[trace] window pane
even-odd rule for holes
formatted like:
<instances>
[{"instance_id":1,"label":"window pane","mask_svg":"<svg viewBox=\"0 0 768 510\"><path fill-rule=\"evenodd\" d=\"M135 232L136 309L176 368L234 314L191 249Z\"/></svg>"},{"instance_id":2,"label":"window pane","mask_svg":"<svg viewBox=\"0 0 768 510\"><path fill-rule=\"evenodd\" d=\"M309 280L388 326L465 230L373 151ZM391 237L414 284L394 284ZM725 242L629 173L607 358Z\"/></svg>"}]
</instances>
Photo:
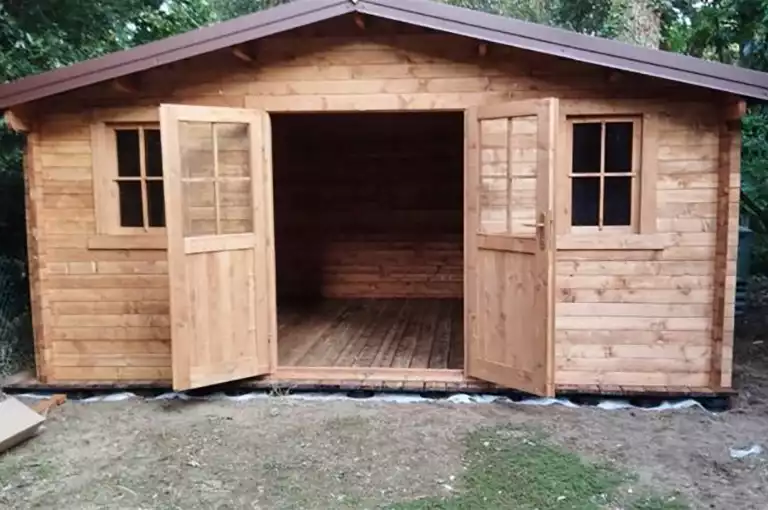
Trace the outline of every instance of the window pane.
<instances>
[{"instance_id":1,"label":"window pane","mask_svg":"<svg viewBox=\"0 0 768 510\"><path fill-rule=\"evenodd\" d=\"M207 122L179 122L179 141L181 152L181 165L182 177L203 178L214 178L214 161L212 124Z\"/></svg>"},{"instance_id":2,"label":"window pane","mask_svg":"<svg viewBox=\"0 0 768 510\"><path fill-rule=\"evenodd\" d=\"M220 209L221 233L229 234L253 232L253 218L252 195L251 181L249 180L229 182L225 181L219 183L220 197Z\"/></svg>"},{"instance_id":3,"label":"window pane","mask_svg":"<svg viewBox=\"0 0 768 510\"><path fill-rule=\"evenodd\" d=\"M118 161L118 176L123 177L136 177L140 175L139 140L139 134L137 129L130 130L116 130L117 155Z\"/></svg>"},{"instance_id":4,"label":"window pane","mask_svg":"<svg viewBox=\"0 0 768 510\"><path fill-rule=\"evenodd\" d=\"M143 227L142 197L141 196L141 184L137 181L125 181L118 182L120 207L120 221L122 227Z\"/></svg>"},{"instance_id":5,"label":"window pane","mask_svg":"<svg viewBox=\"0 0 768 510\"><path fill-rule=\"evenodd\" d=\"M572 178L572 226L598 226L599 206L600 179L597 177Z\"/></svg>"},{"instance_id":6,"label":"window pane","mask_svg":"<svg viewBox=\"0 0 768 510\"><path fill-rule=\"evenodd\" d=\"M218 152L219 176L225 176L250 177L251 173L250 164L250 149L249 128L249 124L236 124L222 123L216 125L217 143Z\"/></svg>"},{"instance_id":7,"label":"window pane","mask_svg":"<svg viewBox=\"0 0 768 510\"><path fill-rule=\"evenodd\" d=\"M630 122L611 122L606 124L606 137L605 172L630 172L632 169L632 162L633 124Z\"/></svg>"},{"instance_id":8,"label":"window pane","mask_svg":"<svg viewBox=\"0 0 768 510\"><path fill-rule=\"evenodd\" d=\"M145 168L147 176L162 176L162 156L160 135L160 131L155 129L145 129L144 133L145 151Z\"/></svg>"},{"instance_id":9,"label":"window pane","mask_svg":"<svg viewBox=\"0 0 768 510\"><path fill-rule=\"evenodd\" d=\"M604 209L604 224L607 226L627 226L631 224L632 181L632 177L606 177L605 182Z\"/></svg>"},{"instance_id":10,"label":"window pane","mask_svg":"<svg viewBox=\"0 0 768 510\"><path fill-rule=\"evenodd\" d=\"M163 187L163 181L147 181L147 190L149 225L151 227L161 227L165 226L165 209Z\"/></svg>"},{"instance_id":11,"label":"window pane","mask_svg":"<svg viewBox=\"0 0 768 510\"><path fill-rule=\"evenodd\" d=\"M183 193L184 199L182 213L182 219L184 223L184 235L189 236L198 236L216 234L215 187L213 181L206 181L202 182L183 182Z\"/></svg>"},{"instance_id":12,"label":"window pane","mask_svg":"<svg viewBox=\"0 0 768 510\"><path fill-rule=\"evenodd\" d=\"M601 123L577 123L573 125L573 173L596 173L600 172L601 166Z\"/></svg>"}]
</instances>

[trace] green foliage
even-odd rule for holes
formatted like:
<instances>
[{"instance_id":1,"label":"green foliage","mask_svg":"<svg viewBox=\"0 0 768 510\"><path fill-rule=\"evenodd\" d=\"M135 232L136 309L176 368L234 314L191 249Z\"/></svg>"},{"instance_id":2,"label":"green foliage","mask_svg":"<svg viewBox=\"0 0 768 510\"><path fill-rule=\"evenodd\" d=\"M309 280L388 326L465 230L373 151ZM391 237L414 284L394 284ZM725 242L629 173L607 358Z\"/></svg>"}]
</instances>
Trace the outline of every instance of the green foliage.
<instances>
[{"instance_id":1,"label":"green foliage","mask_svg":"<svg viewBox=\"0 0 768 510\"><path fill-rule=\"evenodd\" d=\"M571 0L442 0L454 5L522 19L528 21L560 27L586 34L614 38L618 37L626 31L628 27L626 14L629 0L593 0L586 2L575 2Z\"/></svg>"},{"instance_id":2,"label":"green foliage","mask_svg":"<svg viewBox=\"0 0 768 510\"><path fill-rule=\"evenodd\" d=\"M768 34L768 0L667 0L661 4L664 39L666 49L699 57L756 69L768 69L768 55L765 50Z\"/></svg>"},{"instance_id":3,"label":"green foliage","mask_svg":"<svg viewBox=\"0 0 768 510\"><path fill-rule=\"evenodd\" d=\"M23 143L23 137L5 127L4 121L0 120L0 231L2 238L0 245L0 377L16 371L30 365L32 360L32 330L29 309L29 289L26 266L26 238L24 202L24 184L21 169L21 159Z\"/></svg>"},{"instance_id":4,"label":"green foliage","mask_svg":"<svg viewBox=\"0 0 768 510\"><path fill-rule=\"evenodd\" d=\"M632 502L629 507L630 510L687 510L689 507L677 497L671 497L663 498L655 495L653 496L646 496Z\"/></svg>"},{"instance_id":5,"label":"green foliage","mask_svg":"<svg viewBox=\"0 0 768 510\"><path fill-rule=\"evenodd\" d=\"M264 9L274 7L283 4L288 3L289 0L211 0L211 8L216 18L221 20L225 20L251 13Z\"/></svg>"},{"instance_id":6,"label":"green foliage","mask_svg":"<svg viewBox=\"0 0 768 510\"><path fill-rule=\"evenodd\" d=\"M447 3L461 7L482 11L490 13L509 16L533 22L552 25L555 17L553 13L557 9L553 7L552 2L548 2L543 0L441 0Z\"/></svg>"},{"instance_id":7,"label":"green foliage","mask_svg":"<svg viewBox=\"0 0 768 510\"><path fill-rule=\"evenodd\" d=\"M687 510L687 506L677 498L661 498L655 495L627 499L619 488L633 478L609 465L593 463L542 438L524 431L508 428L491 428L472 433L468 438L463 473L455 494L441 498L431 498L393 506L391 510L468 510L472 509L567 510L596 510L612 508L628 508L634 510Z\"/></svg>"},{"instance_id":8,"label":"green foliage","mask_svg":"<svg viewBox=\"0 0 768 510\"><path fill-rule=\"evenodd\" d=\"M575 31L592 35L610 38L619 38L628 28L627 12L629 0L601 0L589 2L575 2L571 0L561 0L555 13L555 25Z\"/></svg>"},{"instance_id":9,"label":"green foliage","mask_svg":"<svg viewBox=\"0 0 768 510\"><path fill-rule=\"evenodd\" d=\"M206 0L103 0L96 2L92 0L5 0L0 3L0 82L12 80L183 32L212 21L215 17ZM0 246L0 375L29 364L32 356L32 333L29 309L29 289L26 267L26 237L22 164L23 137L11 130L0 120L0 231L2 235Z\"/></svg>"},{"instance_id":10,"label":"green foliage","mask_svg":"<svg viewBox=\"0 0 768 510\"><path fill-rule=\"evenodd\" d=\"M768 71L768 0L658 0L662 18L663 47L669 50L757 70ZM765 105L753 104L743 120L742 153L742 221L755 230L752 272L759 274L768 274L768 109Z\"/></svg>"},{"instance_id":11,"label":"green foliage","mask_svg":"<svg viewBox=\"0 0 768 510\"><path fill-rule=\"evenodd\" d=\"M104 0L97 2L90 0L37 0L33 2L6 0L0 6L0 80L6 81L84 60L191 29L211 20L211 12L206 10L207 2L203 0L175 0L171 3L160 0Z\"/></svg>"},{"instance_id":12,"label":"green foliage","mask_svg":"<svg viewBox=\"0 0 768 510\"><path fill-rule=\"evenodd\" d=\"M754 247L752 255L752 271L757 274L768 274L768 105L756 105L751 107L748 115L743 119L742 154L742 173L741 212L743 220L754 232Z\"/></svg>"},{"instance_id":13,"label":"green foliage","mask_svg":"<svg viewBox=\"0 0 768 510\"><path fill-rule=\"evenodd\" d=\"M533 22L557 26L584 33L606 37L617 37L627 30L626 14L629 0L595 0L575 2L571 0L440 0L453 5L513 17ZM212 0L211 7L216 19L227 19L286 3L286 0Z\"/></svg>"},{"instance_id":14,"label":"green foliage","mask_svg":"<svg viewBox=\"0 0 768 510\"><path fill-rule=\"evenodd\" d=\"M671 50L756 70L768 71L768 0L671 0L663 4L664 47ZM753 104L743 120L742 153L742 220L755 230L752 272L759 274L768 274L768 109L765 105Z\"/></svg>"}]
</instances>

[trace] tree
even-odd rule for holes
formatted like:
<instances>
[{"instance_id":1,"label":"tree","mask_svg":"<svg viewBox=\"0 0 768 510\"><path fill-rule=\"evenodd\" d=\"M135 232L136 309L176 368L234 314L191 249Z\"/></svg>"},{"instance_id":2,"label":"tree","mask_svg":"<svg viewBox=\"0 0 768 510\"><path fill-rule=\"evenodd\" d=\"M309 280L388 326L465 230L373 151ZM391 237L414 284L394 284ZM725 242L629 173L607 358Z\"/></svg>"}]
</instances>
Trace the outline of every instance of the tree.
<instances>
[{"instance_id":1,"label":"tree","mask_svg":"<svg viewBox=\"0 0 768 510\"><path fill-rule=\"evenodd\" d=\"M0 82L9 81L185 31L213 21L215 17L206 0L34 0L1 0L0 5ZM21 168L23 144L23 136L13 132L0 119L0 231L3 237L0 243L0 376L29 363L32 355L31 327L26 266L26 234L24 208L24 188Z\"/></svg>"},{"instance_id":2,"label":"tree","mask_svg":"<svg viewBox=\"0 0 768 510\"><path fill-rule=\"evenodd\" d=\"M663 36L663 47L669 50L756 70L768 71L768 0L669 0L662 4ZM768 273L768 106L758 103L752 103L742 123L742 178L741 209L742 221L748 224L755 232L755 246L753 254L753 271L762 274Z\"/></svg>"},{"instance_id":3,"label":"tree","mask_svg":"<svg viewBox=\"0 0 768 510\"><path fill-rule=\"evenodd\" d=\"M768 0L669 0L662 4L662 18L664 29L664 47L668 50L750 68L768 70Z\"/></svg>"}]
</instances>

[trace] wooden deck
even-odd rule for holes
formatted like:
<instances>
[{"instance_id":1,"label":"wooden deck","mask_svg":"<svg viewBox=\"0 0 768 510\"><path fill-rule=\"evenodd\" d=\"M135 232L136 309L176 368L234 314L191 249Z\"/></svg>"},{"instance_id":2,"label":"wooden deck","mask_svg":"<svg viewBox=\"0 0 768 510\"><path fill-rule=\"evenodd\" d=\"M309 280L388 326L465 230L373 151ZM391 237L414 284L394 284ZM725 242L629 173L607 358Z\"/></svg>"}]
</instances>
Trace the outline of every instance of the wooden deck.
<instances>
[{"instance_id":1,"label":"wooden deck","mask_svg":"<svg viewBox=\"0 0 768 510\"><path fill-rule=\"evenodd\" d=\"M326 300L299 303L295 302L278 303L278 364L282 367L340 367L426 369L462 369L464 361L462 301L455 299L360 299L356 300Z\"/></svg>"}]
</instances>

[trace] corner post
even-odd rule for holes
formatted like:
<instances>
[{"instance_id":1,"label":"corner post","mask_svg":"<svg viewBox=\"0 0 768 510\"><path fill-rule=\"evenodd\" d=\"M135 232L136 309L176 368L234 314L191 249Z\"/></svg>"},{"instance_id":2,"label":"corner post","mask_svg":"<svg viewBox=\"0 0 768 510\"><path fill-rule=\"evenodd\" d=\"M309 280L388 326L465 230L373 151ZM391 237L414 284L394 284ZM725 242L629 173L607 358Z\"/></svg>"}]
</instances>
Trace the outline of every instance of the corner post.
<instances>
[{"instance_id":1,"label":"corner post","mask_svg":"<svg viewBox=\"0 0 768 510\"><path fill-rule=\"evenodd\" d=\"M734 334L734 308L737 251L738 251L740 176L741 157L741 118L746 112L746 104L742 99L732 98L724 106L721 116L719 132L716 233L715 244L713 295L712 350L711 356L710 387L714 391L732 387L733 338Z\"/></svg>"}]
</instances>

